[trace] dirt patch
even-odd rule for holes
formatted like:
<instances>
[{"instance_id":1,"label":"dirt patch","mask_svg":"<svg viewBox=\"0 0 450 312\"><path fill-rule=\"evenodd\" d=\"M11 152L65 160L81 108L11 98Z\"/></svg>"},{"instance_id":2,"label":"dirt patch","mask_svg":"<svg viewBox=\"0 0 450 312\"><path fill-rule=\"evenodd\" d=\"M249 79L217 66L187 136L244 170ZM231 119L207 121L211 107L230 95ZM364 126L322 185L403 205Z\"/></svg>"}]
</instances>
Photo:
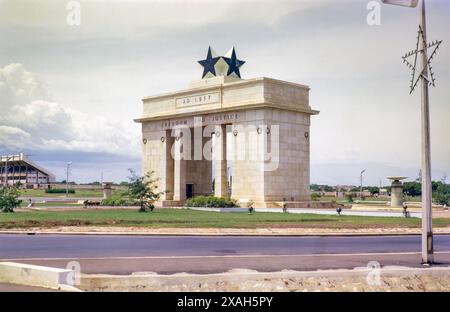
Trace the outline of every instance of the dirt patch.
<instances>
[{"instance_id":1,"label":"dirt patch","mask_svg":"<svg viewBox=\"0 0 450 312\"><path fill-rule=\"evenodd\" d=\"M39 227L31 227L27 229L19 228L13 228L2 232L27 233L31 232L42 233L65 233L74 234L78 233L89 234L116 234L139 235L260 235L264 236L277 235L347 235L392 235L421 234L420 229L416 228L403 228L399 227L387 228L371 228L349 229L323 228L271 228L273 227L248 229L242 228L154 228L132 227L108 226L94 226L57 226L49 228ZM450 227L434 228L434 234L450 234Z\"/></svg>"},{"instance_id":2,"label":"dirt patch","mask_svg":"<svg viewBox=\"0 0 450 312\"><path fill-rule=\"evenodd\" d=\"M336 291L355 292L368 291L372 292L387 291L450 291L450 269L445 267L441 268L419 269L400 267L384 267L375 272L367 268L356 268L352 270L334 270L305 272L293 271L285 271L269 273L265 273L249 270L242 270L236 269L222 274L185 274L163 275L148 273L137 273L127 276L92 274L82 275L80 288L89 291L166 291L179 292L188 291L195 292L202 291L227 292L231 291L246 292L250 291L269 292L326 291L324 292Z\"/></svg>"},{"instance_id":3,"label":"dirt patch","mask_svg":"<svg viewBox=\"0 0 450 312\"><path fill-rule=\"evenodd\" d=\"M393 229L399 229L397 228L406 229L418 229L419 226L412 224L407 224L399 226L399 225L394 223L392 224L379 224L375 223L365 224L341 224L333 223L335 224L327 223L314 223L304 222L307 224L301 223L270 223L270 228L283 229L330 229L349 230L372 229L376 228Z\"/></svg>"}]
</instances>

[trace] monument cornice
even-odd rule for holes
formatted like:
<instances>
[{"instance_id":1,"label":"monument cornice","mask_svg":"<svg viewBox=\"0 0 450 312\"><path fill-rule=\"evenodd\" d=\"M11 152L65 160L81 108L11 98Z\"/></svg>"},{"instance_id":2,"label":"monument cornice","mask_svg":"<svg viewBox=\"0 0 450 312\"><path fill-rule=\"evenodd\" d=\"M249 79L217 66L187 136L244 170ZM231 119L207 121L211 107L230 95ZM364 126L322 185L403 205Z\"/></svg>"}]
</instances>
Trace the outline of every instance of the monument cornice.
<instances>
[{"instance_id":1,"label":"monument cornice","mask_svg":"<svg viewBox=\"0 0 450 312\"><path fill-rule=\"evenodd\" d=\"M301 88L308 91L310 90L310 87L306 85L266 77L258 77L256 78L246 79L229 82L218 84L208 85L187 89L171 92L169 92L151 96L147 96L142 99L143 102L151 100L158 100L175 97L202 92L213 91L230 88L265 82L273 84L276 84L292 86L297 88Z\"/></svg>"},{"instance_id":2,"label":"monument cornice","mask_svg":"<svg viewBox=\"0 0 450 312\"><path fill-rule=\"evenodd\" d=\"M269 101L265 101L257 102L252 101L249 103L243 102L237 103L233 106L212 108L208 109L185 112L180 112L176 110L159 114L149 115L134 119L135 123L140 123L152 121L158 121L171 118L177 118L190 117L207 114L221 113L223 112L238 111L250 109L267 108L271 108L289 111L302 113L310 115L316 115L320 113L320 111L299 107L301 108L295 108L291 106L282 105L274 103Z\"/></svg>"}]
</instances>

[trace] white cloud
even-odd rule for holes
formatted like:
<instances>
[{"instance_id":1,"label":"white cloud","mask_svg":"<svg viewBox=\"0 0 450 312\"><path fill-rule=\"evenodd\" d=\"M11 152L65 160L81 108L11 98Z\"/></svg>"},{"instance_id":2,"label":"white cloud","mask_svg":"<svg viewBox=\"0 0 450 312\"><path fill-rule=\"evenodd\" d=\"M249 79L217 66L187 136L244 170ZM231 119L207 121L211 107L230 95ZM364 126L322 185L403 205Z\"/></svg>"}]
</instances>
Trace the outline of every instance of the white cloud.
<instances>
[{"instance_id":1,"label":"white cloud","mask_svg":"<svg viewBox=\"0 0 450 312\"><path fill-rule=\"evenodd\" d=\"M58 150L108 153L122 155L137 155L139 151L138 135L130 131L121 123L117 121L110 121L105 118L91 115L69 108L61 104L52 102L45 87L33 73L29 72L20 64L12 64L0 69L0 108L2 112L0 119L0 147L11 150L19 149Z\"/></svg>"},{"instance_id":2,"label":"white cloud","mask_svg":"<svg viewBox=\"0 0 450 312\"><path fill-rule=\"evenodd\" d=\"M26 132L21 129L16 127L2 126L0 124L0 146L4 146L8 147L12 149L21 149L28 145L30 142L31 135L27 132Z\"/></svg>"},{"instance_id":3,"label":"white cloud","mask_svg":"<svg viewBox=\"0 0 450 312\"><path fill-rule=\"evenodd\" d=\"M2 10L0 10L0 25L14 25L19 29L32 29L46 33L38 40L65 40L69 41L78 36L85 38L96 39L132 37L139 37L144 35L159 36L163 28L165 33L198 29L216 23L227 22L236 23L244 20L248 23L258 23L263 22L273 26L284 16L292 11L303 10L316 6L322 6L333 1L331 0L274 1L266 0L216 0L212 1L202 0L186 1L172 0L157 1L139 0L113 0L109 1L93 0L79 0L81 7L81 27L67 27L66 20L66 1L54 0L16 0L2 2ZM37 39L30 36L30 40ZM76 33L72 32L76 28Z\"/></svg>"}]
</instances>

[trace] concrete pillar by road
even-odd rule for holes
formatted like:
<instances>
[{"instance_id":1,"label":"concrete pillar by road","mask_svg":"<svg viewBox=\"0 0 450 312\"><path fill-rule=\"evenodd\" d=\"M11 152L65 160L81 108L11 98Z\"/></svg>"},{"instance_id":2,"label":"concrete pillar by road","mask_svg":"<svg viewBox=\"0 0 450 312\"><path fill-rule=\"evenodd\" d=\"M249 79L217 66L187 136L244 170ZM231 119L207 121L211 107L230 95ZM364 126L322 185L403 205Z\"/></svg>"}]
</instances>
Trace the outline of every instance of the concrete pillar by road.
<instances>
[{"instance_id":1,"label":"concrete pillar by road","mask_svg":"<svg viewBox=\"0 0 450 312\"><path fill-rule=\"evenodd\" d=\"M217 197L228 197L227 188L227 171L226 148L226 124L215 126L215 130L213 142L213 151L214 173L214 195Z\"/></svg>"},{"instance_id":2,"label":"concrete pillar by road","mask_svg":"<svg viewBox=\"0 0 450 312\"><path fill-rule=\"evenodd\" d=\"M173 151L174 159L174 191L173 200L178 201L182 201L186 200L186 161L184 158L184 150L186 147L184 143L188 139L190 142L190 137L188 138L185 137L185 132L176 132L174 143Z\"/></svg>"},{"instance_id":3,"label":"concrete pillar by road","mask_svg":"<svg viewBox=\"0 0 450 312\"><path fill-rule=\"evenodd\" d=\"M104 199L108 199L111 198L112 194L112 182L104 182L102 183L103 191L103 197Z\"/></svg>"},{"instance_id":4,"label":"concrete pillar by road","mask_svg":"<svg viewBox=\"0 0 450 312\"><path fill-rule=\"evenodd\" d=\"M164 194L163 197L166 200L173 200L174 194L174 159L171 150L174 143L174 139L171 134L171 130L167 130L164 138L164 142L161 142L165 145L164 148L164 157L163 166L165 166L165 171L164 180L162 181Z\"/></svg>"},{"instance_id":5,"label":"concrete pillar by road","mask_svg":"<svg viewBox=\"0 0 450 312\"><path fill-rule=\"evenodd\" d=\"M392 180L391 189L391 207L402 207L403 205L403 185L401 181L402 180L406 178L407 177L388 177L388 179Z\"/></svg>"}]
</instances>

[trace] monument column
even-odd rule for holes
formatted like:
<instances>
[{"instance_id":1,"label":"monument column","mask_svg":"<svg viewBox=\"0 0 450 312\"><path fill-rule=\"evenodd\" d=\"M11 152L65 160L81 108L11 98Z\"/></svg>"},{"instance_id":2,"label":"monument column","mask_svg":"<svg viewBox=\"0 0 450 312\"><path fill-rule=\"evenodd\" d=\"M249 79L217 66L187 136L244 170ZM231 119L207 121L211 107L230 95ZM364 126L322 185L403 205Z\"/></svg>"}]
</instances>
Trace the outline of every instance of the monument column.
<instances>
[{"instance_id":1,"label":"monument column","mask_svg":"<svg viewBox=\"0 0 450 312\"><path fill-rule=\"evenodd\" d=\"M186 161L183 157L183 138L180 132L178 132L175 138L173 146L174 147L173 151L174 161L174 191L173 200L178 201L182 201L186 200Z\"/></svg>"},{"instance_id":2,"label":"monument column","mask_svg":"<svg viewBox=\"0 0 450 312\"><path fill-rule=\"evenodd\" d=\"M227 186L227 171L226 148L226 124L216 125L215 130L213 144L213 151L214 173L214 195L217 197L228 197Z\"/></svg>"},{"instance_id":3,"label":"monument column","mask_svg":"<svg viewBox=\"0 0 450 312\"><path fill-rule=\"evenodd\" d=\"M164 159L163 164L165 168L165 179L163 185L165 186L163 190L165 192L164 195L165 200L173 200L174 194L174 159L172 153L172 147L174 143L174 139L171 135L171 130L167 130L164 138L164 143L163 141L165 151L164 154Z\"/></svg>"}]
</instances>

